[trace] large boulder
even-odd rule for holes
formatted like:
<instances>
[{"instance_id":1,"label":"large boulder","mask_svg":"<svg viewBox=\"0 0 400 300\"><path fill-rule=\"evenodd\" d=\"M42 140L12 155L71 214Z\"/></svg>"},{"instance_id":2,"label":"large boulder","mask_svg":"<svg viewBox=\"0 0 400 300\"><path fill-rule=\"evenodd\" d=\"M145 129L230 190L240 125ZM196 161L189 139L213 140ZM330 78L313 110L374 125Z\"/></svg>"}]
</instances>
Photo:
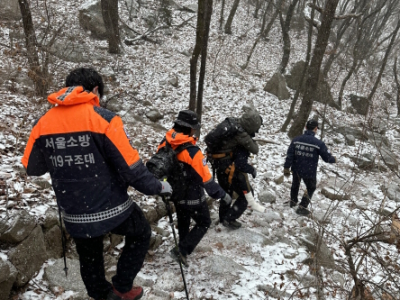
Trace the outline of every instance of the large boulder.
<instances>
[{"instance_id":1,"label":"large boulder","mask_svg":"<svg viewBox=\"0 0 400 300\"><path fill-rule=\"evenodd\" d=\"M17 278L15 284L18 288L26 284L33 277L36 272L38 272L47 258L46 250L43 233L40 226L37 226L26 239L19 244L9 252L9 258L11 263L15 266L19 273L18 272Z\"/></svg>"},{"instance_id":2,"label":"large boulder","mask_svg":"<svg viewBox=\"0 0 400 300\"><path fill-rule=\"evenodd\" d=\"M312 228L308 227L305 227L301 229L303 236L299 239L300 243L307 247L310 252L316 254L315 258L316 258L319 264L325 267L330 268L335 268L335 262L331 251L321 236Z\"/></svg>"},{"instance_id":3,"label":"large boulder","mask_svg":"<svg viewBox=\"0 0 400 300\"><path fill-rule=\"evenodd\" d=\"M46 247L47 257L50 258L58 258L62 257L63 253L62 240L62 236L60 227L57 225L55 225L44 234L44 238Z\"/></svg>"},{"instance_id":4,"label":"large boulder","mask_svg":"<svg viewBox=\"0 0 400 300\"><path fill-rule=\"evenodd\" d=\"M353 94L350 94L350 101L352 106L358 114L362 115L366 115L368 112L369 107L369 103L366 97L361 96Z\"/></svg>"},{"instance_id":5,"label":"large boulder","mask_svg":"<svg viewBox=\"0 0 400 300\"><path fill-rule=\"evenodd\" d=\"M0 281L0 300L8 300L13 285L16 279L18 272L14 266L8 261L5 261L5 263L8 267L7 277L4 281ZM0 270L0 274L4 269Z\"/></svg>"},{"instance_id":6,"label":"large boulder","mask_svg":"<svg viewBox=\"0 0 400 300\"><path fill-rule=\"evenodd\" d=\"M287 88L285 77L279 72L276 72L267 83L264 88L264 91L268 92L276 96L280 100L290 99L290 94Z\"/></svg>"},{"instance_id":7,"label":"large boulder","mask_svg":"<svg viewBox=\"0 0 400 300\"><path fill-rule=\"evenodd\" d=\"M10 266L6 263L8 262L4 261L0 256L0 283L3 282L8 279L8 278L10 274Z\"/></svg>"},{"instance_id":8,"label":"large boulder","mask_svg":"<svg viewBox=\"0 0 400 300\"><path fill-rule=\"evenodd\" d=\"M79 11L79 23L81 27L85 30L90 31L93 37L99 39L107 39L107 33L106 29L102 15L101 4L101 0L91 0L80 6Z\"/></svg>"},{"instance_id":9,"label":"large boulder","mask_svg":"<svg viewBox=\"0 0 400 300\"><path fill-rule=\"evenodd\" d=\"M324 104L326 103L330 106L336 108L340 108L335 102L331 93L329 84L320 76L321 79L318 85L317 92L314 100ZM303 71L306 65L304 61L300 61L295 63L289 74L285 76L286 82L289 88L296 90L298 89L300 81L303 77ZM300 93L304 93L306 80L303 80L301 89ZM304 78L308 78L308 74L305 74Z\"/></svg>"},{"instance_id":10,"label":"large boulder","mask_svg":"<svg viewBox=\"0 0 400 300\"><path fill-rule=\"evenodd\" d=\"M380 152L380 154L383 165L388 167L393 171L397 173L398 169L398 162L397 158L393 152L386 148L381 148L379 152Z\"/></svg>"},{"instance_id":11,"label":"large boulder","mask_svg":"<svg viewBox=\"0 0 400 300\"><path fill-rule=\"evenodd\" d=\"M0 19L9 20L17 20L21 19L21 14L18 0L1 0L0 3Z\"/></svg>"},{"instance_id":12,"label":"large boulder","mask_svg":"<svg viewBox=\"0 0 400 300\"><path fill-rule=\"evenodd\" d=\"M1 233L0 234L0 241L7 243L18 243L25 239L32 231L36 225L35 218L29 215L24 209L13 214L8 221L7 224L8 229Z\"/></svg>"}]
</instances>

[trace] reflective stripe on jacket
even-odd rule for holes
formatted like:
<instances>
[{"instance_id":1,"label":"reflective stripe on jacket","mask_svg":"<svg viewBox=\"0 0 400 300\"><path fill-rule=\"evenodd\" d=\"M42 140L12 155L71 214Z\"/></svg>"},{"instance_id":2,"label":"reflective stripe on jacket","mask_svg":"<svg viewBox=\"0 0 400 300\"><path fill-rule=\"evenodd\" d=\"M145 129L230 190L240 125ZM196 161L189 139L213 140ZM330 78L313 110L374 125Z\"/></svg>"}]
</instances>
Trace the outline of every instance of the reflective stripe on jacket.
<instances>
[{"instance_id":1,"label":"reflective stripe on jacket","mask_svg":"<svg viewBox=\"0 0 400 300\"><path fill-rule=\"evenodd\" d=\"M49 96L47 101L56 105L39 119L33 128L26 147L22 162L28 174L38 176L50 172L53 187L60 208L63 214L67 231L74 237L93 237L103 235L119 225L128 217L132 210L132 200L128 198L127 189L129 185L141 192L148 195L157 194L161 191L161 184L147 169L142 162L137 151L132 147L125 132L121 118L112 112L100 107L98 96L79 87L67 87Z\"/></svg>"}]
</instances>

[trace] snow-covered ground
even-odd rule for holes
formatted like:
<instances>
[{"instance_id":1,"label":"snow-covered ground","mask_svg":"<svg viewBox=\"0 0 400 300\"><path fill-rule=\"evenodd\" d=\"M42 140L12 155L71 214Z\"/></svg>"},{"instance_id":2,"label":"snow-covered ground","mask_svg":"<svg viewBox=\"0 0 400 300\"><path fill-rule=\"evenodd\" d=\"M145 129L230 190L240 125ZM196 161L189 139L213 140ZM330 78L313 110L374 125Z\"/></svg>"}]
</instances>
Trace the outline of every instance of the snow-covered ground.
<instances>
[{"instance_id":1,"label":"snow-covered ground","mask_svg":"<svg viewBox=\"0 0 400 300\"><path fill-rule=\"evenodd\" d=\"M214 223L198 248L189 258L190 267L185 272L191 299L269 299L274 297L267 286L276 287L275 299L300 299L318 299L316 283L319 279L325 299L344 299L354 284L349 273L343 242L362 235L381 219L380 210L394 211L400 204L386 197L381 188L385 184L398 184L397 174L390 172L371 172L358 169L349 157L376 152L376 148L368 142L357 140L354 146L347 145L343 135L329 128L323 139L339 162L334 165L320 163L317 189L312 200L313 219L300 217L288 206L291 178L278 183L277 179L282 175L285 156L290 140L286 134L279 131L289 110L291 100L281 100L262 90L265 84L278 68L282 53L281 30L277 21L269 34L268 39L259 43L246 70L241 69L257 36L261 21L252 17L253 7L245 2L240 4L233 25L233 35L227 35L217 30L221 1L215 1L209 45L200 146L204 150L203 136L227 116L240 117L244 104L253 104L264 118L264 124L257 136L260 141L260 153L249 160L257 168L258 176L251 180L257 201L259 195L268 192L276 197L276 202L263 204L267 209L266 215L248 211L240 218L245 228L234 232ZM85 1L46 1L50 13L52 26L56 28L66 21L59 38L72 38L87 49L88 62L82 63L65 62L56 58L50 68L53 79L52 89L62 88L65 77L71 69L80 66L93 66L104 74L115 74L115 80L106 80L107 90L105 101L118 93L122 105L119 113L123 118L135 146L145 161L153 154L165 131L145 119L144 114L151 108L157 108L165 117L157 123L166 129L171 127L179 110L187 109L189 100L189 57L181 53L192 51L195 40L196 16L190 12L173 10L172 22L175 26L190 18L185 26L167 31L159 30L149 37L161 43L155 44L141 40L132 46L124 45L122 55L107 55L107 42L94 39L79 27L77 9ZM56 206L54 192L49 188L39 194L33 178L25 178L20 161L32 122L47 110L48 106L44 101L32 96L32 91L24 85L29 67L23 53L22 38L9 49L10 39L23 29L21 23L4 22L0 22L0 69L3 74L17 73L4 82L0 90L0 178L6 180L8 187L8 197L0 195L0 218L6 217L6 212L24 209L40 220L47 208ZM373 120L382 119L387 128L386 136L396 157L399 149L400 123L395 121L396 108L381 94L385 92L392 93L391 77L384 77L376 95L374 115L370 118L328 108L326 115L333 128L343 127L359 128ZM139 274L141 278L152 280L158 288L172 294L175 299L185 299L185 293L168 284L171 279L180 281L180 270L168 255L174 241L171 233L145 263ZM317 277L304 262L310 255L309 249L299 241L306 236L303 228L313 228L318 232L324 231L324 239L336 263L346 270L342 273L324 267ZM365 280L381 284L391 275L399 279L398 271L386 275L378 262L374 261L376 245L359 247L353 254L357 263L362 260L359 273ZM42 271L14 299L73 299L73 294L69 291L54 294L47 287ZM122 21L138 32L147 32L144 19L157 5L149 0L140 9L136 18L129 20L127 6L120 2L120 16ZM306 32L293 30L291 34L292 42L290 65L305 58ZM350 200L333 201L322 195L321 189L333 180L347 183L346 190ZM348 84L346 92L365 95L372 87L368 73L361 70ZM44 30L46 24L41 2L30 1L36 27ZM392 262L398 265L400 261L395 245L379 244L380 251L384 251ZM332 92L337 99L341 79L346 75L333 65ZM156 203L156 198L137 195L139 205ZM170 227L165 217L156 226L170 232ZM170 76L178 76L178 88L167 83ZM216 220L218 206L218 201L211 207L211 213ZM232 271L219 257L229 258L233 267ZM0 256L7 260L7 249L0 248ZM321 112L325 109L321 103L315 103L314 108ZM152 288L146 286L147 298L151 299ZM396 292L392 279L387 289ZM389 115L383 115L384 108L389 104ZM368 259L361 258L364 250L368 253ZM144 117L145 121L139 121L135 116ZM176 1L188 5L191 1ZM389 223L385 221L380 225L388 227ZM226 1L229 9L233 1ZM49 175L42 178L50 182Z\"/></svg>"}]
</instances>

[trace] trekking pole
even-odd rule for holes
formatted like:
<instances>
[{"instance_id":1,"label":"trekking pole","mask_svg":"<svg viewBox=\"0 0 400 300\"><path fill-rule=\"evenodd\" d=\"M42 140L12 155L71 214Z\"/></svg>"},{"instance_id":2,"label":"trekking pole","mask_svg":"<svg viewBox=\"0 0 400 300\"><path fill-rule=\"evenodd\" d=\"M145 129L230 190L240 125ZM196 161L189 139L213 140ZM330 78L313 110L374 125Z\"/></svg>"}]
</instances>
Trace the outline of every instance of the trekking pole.
<instances>
[{"instance_id":1,"label":"trekking pole","mask_svg":"<svg viewBox=\"0 0 400 300\"><path fill-rule=\"evenodd\" d=\"M172 231L175 243L175 245L179 250L179 248L175 231L174 227L172 214L168 198L167 200L165 196L162 196L163 200L163 201L166 205L166 207L169 217L170 224ZM189 300L189 297L183 269L181 260L179 260L179 264L183 280L186 296L187 300ZM179 255L181 255L180 252Z\"/></svg>"},{"instance_id":2,"label":"trekking pole","mask_svg":"<svg viewBox=\"0 0 400 300\"><path fill-rule=\"evenodd\" d=\"M68 269L66 259L66 237L65 233L63 229L62 222L61 211L59 206L58 208L59 216L60 228L61 232L61 236L63 252L64 264L64 269L65 275L67 278L68 274Z\"/></svg>"}]
</instances>

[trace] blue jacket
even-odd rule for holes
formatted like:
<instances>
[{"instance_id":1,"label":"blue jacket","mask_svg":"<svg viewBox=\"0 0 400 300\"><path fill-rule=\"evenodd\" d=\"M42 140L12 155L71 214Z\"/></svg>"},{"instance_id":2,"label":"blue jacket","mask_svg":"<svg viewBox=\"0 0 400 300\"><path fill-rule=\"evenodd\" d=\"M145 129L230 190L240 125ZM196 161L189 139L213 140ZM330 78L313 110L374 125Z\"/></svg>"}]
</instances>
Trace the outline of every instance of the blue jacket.
<instances>
[{"instance_id":1,"label":"blue jacket","mask_svg":"<svg viewBox=\"0 0 400 300\"><path fill-rule=\"evenodd\" d=\"M315 133L311 130L306 130L304 134L293 139L288 149L285 163L283 168L291 168L293 173L297 173L300 177L305 178L316 178L317 167L318 165L319 156L321 156L324 161L328 163L334 163L336 162L335 158L331 155L324 142L323 142L315 137Z\"/></svg>"}]
</instances>

